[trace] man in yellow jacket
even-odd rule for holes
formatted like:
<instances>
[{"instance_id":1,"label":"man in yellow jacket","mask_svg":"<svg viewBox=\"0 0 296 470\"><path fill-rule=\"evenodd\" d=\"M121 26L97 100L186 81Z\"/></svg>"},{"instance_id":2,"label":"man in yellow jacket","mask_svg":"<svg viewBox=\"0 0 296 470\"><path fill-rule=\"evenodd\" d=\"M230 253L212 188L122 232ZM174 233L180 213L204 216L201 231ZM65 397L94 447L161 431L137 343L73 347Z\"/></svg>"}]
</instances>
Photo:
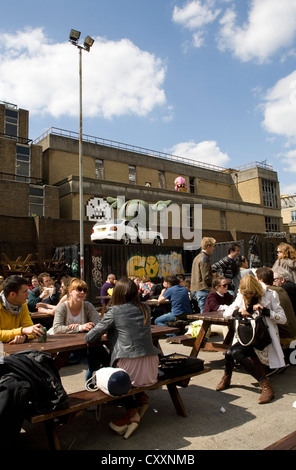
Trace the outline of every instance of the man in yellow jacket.
<instances>
[{"instance_id":1,"label":"man in yellow jacket","mask_svg":"<svg viewBox=\"0 0 296 470\"><path fill-rule=\"evenodd\" d=\"M22 276L13 275L5 279L2 286L3 290L0 294L0 341L2 342L14 344L15 343L23 343L26 339L38 336L42 336L43 332L40 324L33 324L27 305L28 289L27 281Z\"/></svg>"}]
</instances>

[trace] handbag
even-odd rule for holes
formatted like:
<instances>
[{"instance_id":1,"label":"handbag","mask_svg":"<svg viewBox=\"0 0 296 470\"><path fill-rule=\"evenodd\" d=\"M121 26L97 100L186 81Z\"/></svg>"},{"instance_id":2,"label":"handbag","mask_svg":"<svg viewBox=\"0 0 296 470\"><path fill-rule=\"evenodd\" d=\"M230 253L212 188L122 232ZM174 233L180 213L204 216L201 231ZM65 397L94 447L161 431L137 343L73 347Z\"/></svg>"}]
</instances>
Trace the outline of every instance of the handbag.
<instances>
[{"instance_id":1,"label":"handbag","mask_svg":"<svg viewBox=\"0 0 296 470\"><path fill-rule=\"evenodd\" d=\"M235 330L236 336L240 344L244 346L251 346L261 351L267 346L271 343L271 338L269 333L269 329L267 325L264 317L260 309L258 310L259 314L254 318L244 317L236 310L233 315L235 319Z\"/></svg>"},{"instance_id":2,"label":"handbag","mask_svg":"<svg viewBox=\"0 0 296 470\"><path fill-rule=\"evenodd\" d=\"M103 367L96 371L90 379L88 379L85 385L86 390L93 392L99 390L103 391L106 394L112 396L121 396L127 394L132 386L130 377L127 372L123 369L119 368L107 367ZM94 385L93 383L94 378L96 383Z\"/></svg>"},{"instance_id":3,"label":"handbag","mask_svg":"<svg viewBox=\"0 0 296 470\"><path fill-rule=\"evenodd\" d=\"M160 380L165 379L177 377L182 375L191 374L189 373L200 371L204 369L204 360L197 358L177 353L174 353L169 355L161 357L159 363L158 379Z\"/></svg>"}]
</instances>

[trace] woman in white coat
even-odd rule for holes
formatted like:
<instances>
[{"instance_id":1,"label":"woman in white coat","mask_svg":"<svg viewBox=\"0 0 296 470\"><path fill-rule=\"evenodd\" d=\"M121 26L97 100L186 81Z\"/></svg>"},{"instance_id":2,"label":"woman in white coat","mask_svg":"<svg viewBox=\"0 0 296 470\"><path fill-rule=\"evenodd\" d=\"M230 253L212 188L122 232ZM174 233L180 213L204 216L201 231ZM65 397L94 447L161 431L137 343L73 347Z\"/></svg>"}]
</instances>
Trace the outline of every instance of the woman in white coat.
<instances>
[{"instance_id":1,"label":"woman in white coat","mask_svg":"<svg viewBox=\"0 0 296 470\"><path fill-rule=\"evenodd\" d=\"M285 366L284 355L280 343L277 323L281 324L285 324L287 320L284 311L280 305L278 297L274 295L274 292L270 291L252 275L245 275L240 282L240 290L234 302L224 311L223 316L229 319L233 317L233 313L237 310L245 317L251 317L260 308L268 326L271 339L271 343L262 351L260 351L251 346L243 346L237 341L228 349L225 355L225 372L222 379L215 389L218 391L224 390L230 386L232 373L235 362L240 363L260 384L262 391L258 404L269 403L275 396L268 379L266 377L262 363L268 364L270 368L276 368Z\"/></svg>"}]
</instances>

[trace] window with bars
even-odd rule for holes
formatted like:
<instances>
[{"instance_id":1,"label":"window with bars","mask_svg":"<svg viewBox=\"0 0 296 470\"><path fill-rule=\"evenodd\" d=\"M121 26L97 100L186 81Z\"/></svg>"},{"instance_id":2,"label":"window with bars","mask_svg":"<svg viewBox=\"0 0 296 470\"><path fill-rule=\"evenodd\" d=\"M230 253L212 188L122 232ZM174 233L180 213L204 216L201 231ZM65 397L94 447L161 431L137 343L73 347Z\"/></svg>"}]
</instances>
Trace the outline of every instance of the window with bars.
<instances>
[{"instance_id":1,"label":"window with bars","mask_svg":"<svg viewBox=\"0 0 296 470\"><path fill-rule=\"evenodd\" d=\"M22 181L24 182L29 181L30 173L30 147L28 146L16 145L16 172L15 170L16 177L16 181Z\"/></svg>"},{"instance_id":2,"label":"window with bars","mask_svg":"<svg viewBox=\"0 0 296 470\"><path fill-rule=\"evenodd\" d=\"M132 165L129 165L129 183L132 184L136 184L136 167Z\"/></svg>"},{"instance_id":3,"label":"window with bars","mask_svg":"<svg viewBox=\"0 0 296 470\"><path fill-rule=\"evenodd\" d=\"M29 216L33 217L34 216L44 216L44 188L36 186L30 186L29 199Z\"/></svg>"},{"instance_id":4,"label":"window with bars","mask_svg":"<svg viewBox=\"0 0 296 470\"><path fill-rule=\"evenodd\" d=\"M266 232L280 232L280 218L275 217L271 217L267 216L266 218L265 216L265 226Z\"/></svg>"},{"instance_id":5,"label":"window with bars","mask_svg":"<svg viewBox=\"0 0 296 470\"><path fill-rule=\"evenodd\" d=\"M276 182L264 179L262 179L262 186L263 204L265 207L269 207L273 208L278 209L279 207L278 199Z\"/></svg>"},{"instance_id":6,"label":"window with bars","mask_svg":"<svg viewBox=\"0 0 296 470\"><path fill-rule=\"evenodd\" d=\"M100 159L95 159L95 175L97 179L104 179L104 161Z\"/></svg>"},{"instance_id":7,"label":"window with bars","mask_svg":"<svg viewBox=\"0 0 296 470\"><path fill-rule=\"evenodd\" d=\"M158 174L159 186L161 189L165 189L165 172L160 170L159 169Z\"/></svg>"},{"instance_id":8,"label":"window with bars","mask_svg":"<svg viewBox=\"0 0 296 470\"><path fill-rule=\"evenodd\" d=\"M5 134L6 135L10 137L17 138L18 134L18 111L13 109L5 108L4 126L4 130Z\"/></svg>"}]
</instances>

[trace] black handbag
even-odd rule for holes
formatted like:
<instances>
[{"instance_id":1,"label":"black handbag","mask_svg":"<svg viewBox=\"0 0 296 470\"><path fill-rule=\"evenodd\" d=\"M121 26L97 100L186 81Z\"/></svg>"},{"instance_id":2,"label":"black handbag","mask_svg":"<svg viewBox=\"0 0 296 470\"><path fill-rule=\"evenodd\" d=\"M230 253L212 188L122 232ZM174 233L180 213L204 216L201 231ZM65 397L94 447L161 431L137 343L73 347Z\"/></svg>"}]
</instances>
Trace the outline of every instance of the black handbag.
<instances>
[{"instance_id":1,"label":"black handbag","mask_svg":"<svg viewBox=\"0 0 296 470\"><path fill-rule=\"evenodd\" d=\"M271 343L271 338L269 333L269 329L267 325L264 317L259 308L258 313L259 313L255 318L245 317L241 315L238 311L239 310L235 311L233 315L235 319L235 330L236 336L241 345L246 346L251 346L261 351L267 346Z\"/></svg>"}]
</instances>

